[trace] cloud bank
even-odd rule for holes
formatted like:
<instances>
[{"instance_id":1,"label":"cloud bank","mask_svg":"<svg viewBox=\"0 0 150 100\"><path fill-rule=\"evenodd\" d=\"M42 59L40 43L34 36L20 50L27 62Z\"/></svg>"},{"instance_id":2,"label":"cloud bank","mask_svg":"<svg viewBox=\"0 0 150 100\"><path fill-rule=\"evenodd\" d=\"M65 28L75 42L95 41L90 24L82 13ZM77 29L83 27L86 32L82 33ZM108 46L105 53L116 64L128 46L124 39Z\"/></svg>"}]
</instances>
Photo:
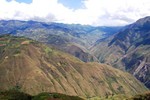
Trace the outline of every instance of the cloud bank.
<instances>
[{"instance_id":1,"label":"cloud bank","mask_svg":"<svg viewBox=\"0 0 150 100\"><path fill-rule=\"evenodd\" d=\"M24 3L19 3L14 0L6 1L8 0L0 0L0 20L12 20L10 19L19 20L32 20L48 22L56 22L67 23L72 24L70 23L79 24L89 25L100 26L117 26L130 24L140 18L150 15L150 0L82 0L83 4L83 7L78 9L71 9L58 2L58 0L32 0L32 3L28 4Z\"/></svg>"}]
</instances>

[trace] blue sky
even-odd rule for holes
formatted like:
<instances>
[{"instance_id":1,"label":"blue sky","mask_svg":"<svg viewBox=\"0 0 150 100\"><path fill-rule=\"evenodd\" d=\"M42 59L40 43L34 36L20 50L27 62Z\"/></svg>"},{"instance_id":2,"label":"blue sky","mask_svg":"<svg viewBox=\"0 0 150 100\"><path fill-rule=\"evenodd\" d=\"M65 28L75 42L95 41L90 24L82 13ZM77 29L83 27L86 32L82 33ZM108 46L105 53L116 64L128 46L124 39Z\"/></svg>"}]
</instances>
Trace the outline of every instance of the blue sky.
<instances>
[{"instance_id":1,"label":"blue sky","mask_svg":"<svg viewBox=\"0 0 150 100\"><path fill-rule=\"evenodd\" d=\"M72 24L72 23L77 24L89 25L98 26L121 26L125 25L130 24L143 17L150 16L150 0L0 0L0 20L8 20L12 19L17 20L32 20L46 22L58 22Z\"/></svg>"},{"instance_id":2,"label":"blue sky","mask_svg":"<svg viewBox=\"0 0 150 100\"><path fill-rule=\"evenodd\" d=\"M58 0L58 2L63 4L65 6L72 9L79 9L83 7L83 2L82 1L84 0ZM32 0L16 0L17 2L22 3L29 3L27 4L32 3ZM8 0L6 1L10 1L12 0Z\"/></svg>"},{"instance_id":3,"label":"blue sky","mask_svg":"<svg viewBox=\"0 0 150 100\"><path fill-rule=\"evenodd\" d=\"M58 0L58 2L63 4L63 5L72 9L79 9L83 7L83 2L82 1L84 0Z\"/></svg>"},{"instance_id":4,"label":"blue sky","mask_svg":"<svg viewBox=\"0 0 150 100\"><path fill-rule=\"evenodd\" d=\"M21 2L30 3L33 1L31 0L16 0L17 2Z\"/></svg>"},{"instance_id":5,"label":"blue sky","mask_svg":"<svg viewBox=\"0 0 150 100\"><path fill-rule=\"evenodd\" d=\"M31 3L33 1L31 0L16 0L17 2L22 3ZM8 0L6 1L10 1L12 0Z\"/></svg>"}]
</instances>

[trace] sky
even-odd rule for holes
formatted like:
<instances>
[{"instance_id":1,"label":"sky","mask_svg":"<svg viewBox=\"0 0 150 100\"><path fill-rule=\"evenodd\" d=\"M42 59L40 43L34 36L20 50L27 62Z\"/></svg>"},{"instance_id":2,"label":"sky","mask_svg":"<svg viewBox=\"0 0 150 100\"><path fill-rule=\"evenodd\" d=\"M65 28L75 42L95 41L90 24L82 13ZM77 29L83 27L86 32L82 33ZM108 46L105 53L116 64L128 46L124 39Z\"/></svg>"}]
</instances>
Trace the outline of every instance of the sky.
<instances>
[{"instance_id":1,"label":"sky","mask_svg":"<svg viewBox=\"0 0 150 100\"><path fill-rule=\"evenodd\" d=\"M94 25L92 26L121 26L130 24L141 18L148 16L150 16L150 0L0 0L0 20L26 20L24 21L30 20L46 22L55 22L71 24Z\"/></svg>"}]
</instances>

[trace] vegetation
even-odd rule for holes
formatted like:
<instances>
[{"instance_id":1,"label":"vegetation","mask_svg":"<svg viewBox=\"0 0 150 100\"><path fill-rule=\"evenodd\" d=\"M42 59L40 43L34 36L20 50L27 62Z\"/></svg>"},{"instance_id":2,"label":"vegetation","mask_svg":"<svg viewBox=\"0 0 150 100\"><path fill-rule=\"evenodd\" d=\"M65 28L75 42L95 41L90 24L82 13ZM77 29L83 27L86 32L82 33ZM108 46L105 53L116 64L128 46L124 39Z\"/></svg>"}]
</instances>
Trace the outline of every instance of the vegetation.
<instances>
[{"instance_id":1,"label":"vegetation","mask_svg":"<svg viewBox=\"0 0 150 100\"><path fill-rule=\"evenodd\" d=\"M150 92L148 92L144 94L135 95L134 97L127 99L128 100L150 100Z\"/></svg>"},{"instance_id":2,"label":"vegetation","mask_svg":"<svg viewBox=\"0 0 150 100\"><path fill-rule=\"evenodd\" d=\"M28 94L15 90L10 90L8 91L0 92L0 100L84 100L82 98L75 96L70 96L62 94L56 93L41 93L35 96L32 96Z\"/></svg>"},{"instance_id":3,"label":"vegetation","mask_svg":"<svg viewBox=\"0 0 150 100\"><path fill-rule=\"evenodd\" d=\"M0 100L31 100L32 98L33 97L28 94L15 90L10 90L8 91L0 92Z\"/></svg>"},{"instance_id":4,"label":"vegetation","mask_svg":"<svg viewBox=\"0 0 150 100\"><path fill-rule=\"evenodd\" d=\"M56 100L54 99L59 100L84 100L82 98L75 96L70 96L62 94L56 93L42 93L40 94L36 95L38 96L34 96L32 100Z\"/></svg>"},{"instance_id":5,"label":"vegetation","mask_svg":"<svg viewBox=\"0 0 150 100\"><path fill-rule=\"evenodd\" d=\"M139 94L131 97L129 96L123 95L125 94L117 95L110 95L106 97L96 97L88 98L88 100L150 100L150 92L147 92L143 94Z\"/></svg>"},{"instance_id":6,"label":"vegetation","mask_svg":"<svg viewBox=\"0 0 150 100\"><path fill-rule=\"evenodd\" d=\"M90 100L150 100L150 92L148 92L144 94L135 95L135 96L129 98L128 96L121 94L123 95L109 95L106 97L92 97L86 98L84 99L77 96L71 96L63 94L57 93L41 93L37 95L33 96L20 91L21 90L15 89L10 89L12 90L8 90L6 91L0 92L0 100L87 100L85 99Z\"/></svg>"}]
</instances>

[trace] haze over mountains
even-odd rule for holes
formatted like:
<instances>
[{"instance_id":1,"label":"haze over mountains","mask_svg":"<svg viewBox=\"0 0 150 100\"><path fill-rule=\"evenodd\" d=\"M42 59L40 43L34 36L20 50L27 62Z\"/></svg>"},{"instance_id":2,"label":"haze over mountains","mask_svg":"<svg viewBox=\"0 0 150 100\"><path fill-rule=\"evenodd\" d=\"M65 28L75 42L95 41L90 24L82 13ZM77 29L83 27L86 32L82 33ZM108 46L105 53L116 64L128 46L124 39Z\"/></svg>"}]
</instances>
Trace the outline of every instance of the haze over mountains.
<instances>
[{"instance_id":1,"label":"haze over mountains","mask_svg":"<svg viewBox=\"0 0 150 100\"><path fill-rule=\"evenodd\" d=\"M123 94L127 96L129 95L133 95L148 91L146 87L150 88L150 17L146 17L141 19L132 24L122 27L96 27L85 25L73 24L51 23L46 23L33 21L3 20L0 21L0 34L2 35L0 38L0 84L1 82L0 89L5 90L16 87L27 93L32 94L37 94L41 92L56 92L71 95L86 97L100 96L117 95ZM139 79L143 84L138 81ZM9 35L3 35L5 34L11 34ZM128 74L131 73L132 75Z\"/></svg>"}]
</instances>

